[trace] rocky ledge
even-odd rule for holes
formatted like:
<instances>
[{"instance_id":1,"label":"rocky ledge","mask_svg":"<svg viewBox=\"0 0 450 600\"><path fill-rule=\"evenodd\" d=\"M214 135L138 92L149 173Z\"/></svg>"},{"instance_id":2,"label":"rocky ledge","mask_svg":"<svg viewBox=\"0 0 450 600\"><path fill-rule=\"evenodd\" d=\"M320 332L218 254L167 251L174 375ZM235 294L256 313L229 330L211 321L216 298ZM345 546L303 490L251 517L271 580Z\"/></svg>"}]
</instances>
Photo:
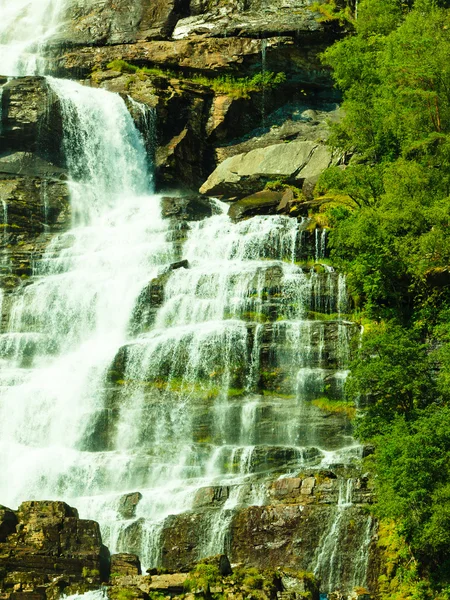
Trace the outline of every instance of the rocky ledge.
<instances>
[{"instance_id":1,"label":"rocky ledge","mask_svg":"<svg viewBox=\"0 0 450 600\"><path fill-rule=\"evenodd\" d=\"M62 596L84 593L93 590L102 590L99 594L112 600L154 600L175 598L181 600L207 599L302 600L319 600L319 581L311 574L280 566L259 569L242 563L231 565L226 555L208 558L192 566L190 571L181 571L150 569L143 575L139 559L135 554L110 554L102 542L99 526L96 522L80 519L77 510L62 502L32 501L22 503L17 511L0 506L0 599L5 600L56 600ZM369 600L369 595L364 590L356 590L347 599L352 600ZM339 600L343 597L338 593L330 595L335 600ZM279 487L288 490L290 484Z\"/></svg>"},{"instance_id":2,"label":"rocky ledge","mask_svg":"<svg viewBox=\"0 0 450 600\"><path fill-rule=\"evenodd\" d=\"M320 54L343 32L337 22L324 19L320 12L320 2L305 0L180 0L146 2L137 0L131 4L122 0L98 0L94 3L83 3L73 0L67 2L63 18L64 26L46 47L47 71L58 77L67 77L117 92L140 103L157 113L156 174L159 185L198 189L221 162L227 158L294 140L322 143L328 135L328 122L336 118L336 95L328 69L321 63ZM6 84L3 107L9 106L12 86L24 87L20 82ZM35 115L43 110L52 115L52 99L40 103ZM8 138L22 138L23 128L16 131L6 127ZM23 89L23 104L29 104L27 95L36 96L35 92ZM331 160L319 149L321 167ZM250 193L258 192L262 186L252 185ZM299 163L293 170L298 184ZM56 135L48 138L49 143L61 138ZM57 123L53 115L47 122Z\"/></svg>"}]
</instances>

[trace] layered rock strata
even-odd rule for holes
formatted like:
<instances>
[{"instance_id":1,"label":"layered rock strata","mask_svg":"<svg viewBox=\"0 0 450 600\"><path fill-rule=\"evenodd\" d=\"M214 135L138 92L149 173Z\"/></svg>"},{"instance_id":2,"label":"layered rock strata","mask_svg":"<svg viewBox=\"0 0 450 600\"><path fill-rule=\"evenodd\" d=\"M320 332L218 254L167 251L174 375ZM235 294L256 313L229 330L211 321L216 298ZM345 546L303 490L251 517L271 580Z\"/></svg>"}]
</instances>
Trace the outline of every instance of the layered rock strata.
<instances>
[{"instance_id":1,"label":"layered rock strata","mask_svg":"<svg viewBox=\"0 0 450 600\"><path fill-rule=\"evenodd\" d=\"M284 566L277 566L276 552L269 552L273 559L260 569L247 566L250 562L248 554L240 564L231 565L226 554L205 559L200 563L183 563L181 571L170 569L161 570L153 569L142 575L140 560L135 554L123 553L111 555L102 542L99 527L96 522L79 519L77 510L62 502L24 502L16 511L0 506L0 593L2 600L56 600L63 595L77 594L103 589L98 597L107 597L111 600L134 599L148 600L158 597L191 600L195 598L258 598L262 600L319 600L319 581L311 574ZM281 493L284 498L296 489L310 490L315 486L312 477L297 486L297 481L291 480L277 485L275 495ZM360 590L347 597L352 600L368 600L369 596ZM276 507L266 509L265 514L276 514ZM267 525L267 516L263 516L261 522ZM280 525L280 514L277 519Z\"/></svg>"}]
</instances>

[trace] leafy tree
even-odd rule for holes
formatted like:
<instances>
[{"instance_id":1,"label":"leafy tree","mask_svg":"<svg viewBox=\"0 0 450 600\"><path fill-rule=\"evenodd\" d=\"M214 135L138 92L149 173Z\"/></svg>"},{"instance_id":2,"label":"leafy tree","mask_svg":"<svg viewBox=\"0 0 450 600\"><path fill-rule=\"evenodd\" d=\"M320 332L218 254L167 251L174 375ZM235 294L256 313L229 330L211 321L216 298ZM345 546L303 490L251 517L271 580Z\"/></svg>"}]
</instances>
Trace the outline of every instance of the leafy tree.
<instances>
[{"instance_id":1,"label":"leafy tree","mask_svg":"<svg viewBox=\"0 0 450 600\"><path fill-rule=\"evenodd\" d=\"M389 430L389 435L385 435L378 441L375 459L377 474L378 512L384 516L394 518L400 524L400 528L415 557L419 559L423 571L427 572L442 582L448 582L450 578L450 556L447 551L450 544L450 408L431 406L410 423L399 416Z\"/></svg>"},{"instance_id":2,"label":"leafy tree","mask_svg":"<svg viewBox=\"0 0 450 600\"><path fill-rule=\"evenodd\" d=\"M403 567L391 578L410 577L401 587L384 582L387 598L450 599L450 364L450 0L361 0L353 26L354 34L336 43L324 53L324 60L332 68L337 86L343 91L344 119L334 128L329 143L351 158L347 168L331 168L320 177L316 193L336 199L328 205L331 251L334 262L347 272L348 287L356 304L374 321L364 334L359 355L353 363L347 383L347 395L361 406L356 429L360 438L374 441L376 449L373 462L377 485L378 515L385 520L394 519L399 538L404 540L415 568L404 558L397 563Z\"/></svg>"},{"instance_id":3,"label":"leafy tree","mask_svg":"<svg viewBox=\"0 0 450 600\"><path fill-rule=\"evenodd\" d=\"M399 414L408 420L413 419L417 410L430 404L435 397L435 387L432 377L426 345L421 343L414 334L395 324L381 324L364 336L359 355L351 365L351 372L346 384L348 396L362 405L362 414L359 419L358 434L364 438L370 438L388 428L391 423Z\"/></svg>"}]
</instances>

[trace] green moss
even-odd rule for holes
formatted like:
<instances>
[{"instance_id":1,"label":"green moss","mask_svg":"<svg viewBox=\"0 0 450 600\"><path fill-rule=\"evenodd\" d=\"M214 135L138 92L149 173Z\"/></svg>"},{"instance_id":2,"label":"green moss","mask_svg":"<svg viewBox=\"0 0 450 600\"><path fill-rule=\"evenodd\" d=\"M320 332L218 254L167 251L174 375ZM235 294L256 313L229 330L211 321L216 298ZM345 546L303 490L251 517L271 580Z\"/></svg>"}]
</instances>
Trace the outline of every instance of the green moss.
<instances>
[{"instance_id":1,"label":"green moss","mask_svg":"<svg viewBox=\"0 0 450 600\"><path fill-rule=\"evenodd\" d=\"M251 588L252 589L263 589L264 579L262 575L258 573L254 574L250 574L246 576L243 580L243 585Z\"/></svg>"},{"instance_id":2,"label":"green moss","mask_svg":"<svg viewBox=\"0 0 450 600\"><path fill-rule=\"evenodd\" d=\"M296 398L296 394L283 393L283 392L267 390L263 390L263 395L266 396L276 396L277 398L288 399L294 399Z\"/></svg>"},{"instance_id":3,"label":"green moss","mask_svg":"<svg viewBox=\"0 0 450 600\"><path fill-rule=\"evenodd\" d=\"M169 70L165 70L158 68L154 67L150 68L146 67L141 67L137 72L141 75L145 75L153 77L166 77L175 78L179 76L173 71Z\"/></svg>"},{"instance_id":4,"label":"green moss","mask_svg":"<svg viewBox=\"0 0 450 600\"><path fill-rule=\"evenodd\" d=\"M112 600L133 600L138 597L138 592L132 589L124 587L119 587L113 586L115 587L110 588L108 596Z\"/></svg>"},{"instance_id":5,"label":"green moss","mask_svg":"<svg viewBox=\"0 0 450 600\"><path fill-rule=\"evenodd\" d=\"M127 73L133 75L137 75L140 80L144 80L148 77L178 77L173 71L157 68L139 67L123 60L117 59L107 64L108 69L122 73ZM94 75L96 71L94 71L90 76Z\"/></svg>"},{"instance_id":6,"label":"green moss","mask_svg":"<svg viewBox=\"0 0 450 600\"><path fill-rule=\"evenodd\" d=\"M94 577L98 577L101 575L100 574L99 570L95 569L90 569L86 567L83 567L82 572L82 576L83 578Z\"/></svg>"},{"instance_id":7,"label":"green moss","mask_svg":"<svg viewBox=\"0 0 450 600\"><path fill-rule=\"evenodd\" d=\"M345 318L349 315L344 315L337 313L324 313L312 311L307 312L307 318L312 320L329 321L333 321L338 320L344 318Z\"/></svg>"},{"instance_id":8,"label":"green moss","mask_svg":"<svg viewBox=\"0 0 450 600\"><path fill-rule=\"evenodd\" d=\"M345 414L349 419L353 419L356 413L356 409L353 403L345 401L339 400L332 400L326 397L322 397L316 399L312 401L312 404L320 409L330 413L337 414Z\"/></svg>"},{"instance_id":9,"label":"green moss","mask_svg":"<svg viewBox=\"0 0 450 600\"><path fill-rule=\"evenodd\" d=\"M186 580L184 586L187 591L203 590L204 592L208 592L210 587L217 583L220 578L220 573L217 566L209 564L199 563L189 574L189 576Z\"/></svg>"},{"instance_id":10,"label":"green moss","mask_svg":"<svg viewBox=\"0 0 450 600\"><path fill-rule=\"evenodd\" d=\"M148 595L149 599L152 600L164 600L166 597L163 593L154 591L150 591Z\"/></svg>"},{"instance_id":11,"label":"green moss","mask_svg":"<svg viewBox=\"0 0 450 600\"><path fill-rule=\"evenodd\" d=\"M131 64L123 60L118 59L110 62L107 66L108 69L120 72L121 73L135 73L138 71L138 67Z\"/></svg>"},{"instance_id":12,"label":"green moss","mask_svg":"<svg viewBox=\"0 0 450 600\"><path fill-rule=\"evenodd\" d=\"M283 178L278 178L278 179L270 181L266 183L265 189L272 191L278 191L283 192L287 190L291 190L295 199L301 201L305 200L304 194L303 194L302 190L295 186L286 183Z\"/></svg>"},{"instance_id":13,"label":"green moss","mask_svg":"<svg viewBox=\"0 0 450 600\"><path fill-rule=\"evenodd\" d=\"M227 394L229 398L237 397L242 396L246 393L245 392L244 388L229 388Z\"/></svg>"},{"instance_id":14,"label":"green moss","mask_svg":"<svg viewBox=\"0 0 450 600\"><path fill-rule=\"evenodd\" d=\"M263 313L254 311L249 311L242 313L241 320L259 323L265 323L269 321L269 316Z\"/></svg>"}]
</instances>

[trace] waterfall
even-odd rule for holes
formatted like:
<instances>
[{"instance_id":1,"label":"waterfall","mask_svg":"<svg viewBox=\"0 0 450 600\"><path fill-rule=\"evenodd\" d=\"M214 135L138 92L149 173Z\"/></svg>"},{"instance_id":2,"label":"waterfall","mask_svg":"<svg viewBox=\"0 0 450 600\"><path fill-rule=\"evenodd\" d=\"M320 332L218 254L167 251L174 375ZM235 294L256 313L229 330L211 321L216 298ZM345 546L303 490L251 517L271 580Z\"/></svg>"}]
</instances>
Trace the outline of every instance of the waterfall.
<instances>
[{"instance_id":1,"label":"waterfall","mask_svg":"<svg viewBox=\"0 0 450 600\"><path fill-rule=\"evenodd\" d=\"M2 75L13 76L33 75L42 74L45 64L41 55L46 43L57 33L61 26L61 16L67 0L13 0L0 0L0 44L1 66Z\"/></svg>"},{"instance_id":2,"label":"waterfall","mask_svg":"<svg viewBox=\"0 0 450 600\"><path fill-rule=\"evenodd\" d=\"M0 449L3 459L0 481L1 503L14 507L28 499L61 499L78 508L82 517L99 520L104 541L111 551L138 552L145 568L160 565L165 527L171 516L192 510L204 490L227 489L227 496L217 501L205 522L203 544L198 550L198 558L227 550L231 524L238 508L266 503L271 481L280 473L350 461L359 453L345 418L335 417L332 432L313 401L326 392L334 399L341 399L353 329L339 317L346 307L345 280L330 269L323 273L311 271L296 261L308 221L281 216L260 216L235 224L227 217L225 204L211 203L211 218L180 225L162 217L159 197L153 193L151 155L155 137L154 113L119 95L48 77L49 86L58 97L63 126L62 148L68 168L72 222L70 230L55 236L36 264L29 282L15 298L0 337ZM42 72L41 49L55 33L64 7L62 1L34 3L22 0L12 9L0 5L10 24L0 29L0 42L5 45L9 75ZM332 547L351 499L349 490L340 498L335 519L319 548L318 572L330 563L333 583L339 579L338 559ZM123 511L124 498L139 490L139 501L132 512ZM326 233L322 233L316 244L317 259L325 256ZM42 189L44 221L48 209L45 185ZM358 556L358 573L362 571L366 554ZM141 127L137 129L126 104Z\"/></svg>"},{"instance_id":3,"label":"waterfall","mask_svg":"<svg viewBox=\"0 0 450 600\"><path fill-rule=\"evenodd\" d=\"M107 491L120 479L130 460L125 452L91 454L87 452L93 416L103 409L105 372L118 349L126 340L129 317L141 289L172 257L172 245L166 241L167 227L160 217L158 197L141 195L149 184L143 143L121 98L103 91L84 88L73 83L50 80L51 85L60 96L65 128L64 144L70 171L74 225L70 231L54 238L42 260L36 266L34 282L26 288L12 310L6 332L1 335L1 346L7 348L8 368L2 373L1 444L6 466L0 477L0 486L4 502L13 505L26 498L64 497L76 503L75 498L89 490L98 490L99 481L105 479Z\"/></svg>"},{"instance_id":4,"label":"waterfall","mask_svg":"<svg viewBox=\"0 0 450 600\"><path fill-rule=\"evenodd\" d=\"M65 600L106 600L108 597L105 589L99 589L101 590L90 591L80 594L75 594L68 596L64 596Z\"/></svg>"},{"instance_id":5,"label":"waterfall","mask_svg":"<svg viewBox=\"0 0 450 600\"><path fill-rule=\"evenodd\" d=\"M326 243L327 237L327 229L323 229L315 228L315 259L317 263L326 256L327 247Z\"/></svg>"},{"instance_id":6,"label":"waterfall","mask_svg":"<svg viewBox=\"0 0 450 600\"><path fill-rule=\"evenodd\" d=\"M373 522L372 517L359 515L353 504L354 482L352 478L338 480L338 504L330 516L329 528L320 542L312 568L314 572L321 580L321 590L327 594L341 589L342 580L348 581L349 588L358 586L364 588L367 583L368 550L372 538Z\"/></svg>"}]
</instances>

